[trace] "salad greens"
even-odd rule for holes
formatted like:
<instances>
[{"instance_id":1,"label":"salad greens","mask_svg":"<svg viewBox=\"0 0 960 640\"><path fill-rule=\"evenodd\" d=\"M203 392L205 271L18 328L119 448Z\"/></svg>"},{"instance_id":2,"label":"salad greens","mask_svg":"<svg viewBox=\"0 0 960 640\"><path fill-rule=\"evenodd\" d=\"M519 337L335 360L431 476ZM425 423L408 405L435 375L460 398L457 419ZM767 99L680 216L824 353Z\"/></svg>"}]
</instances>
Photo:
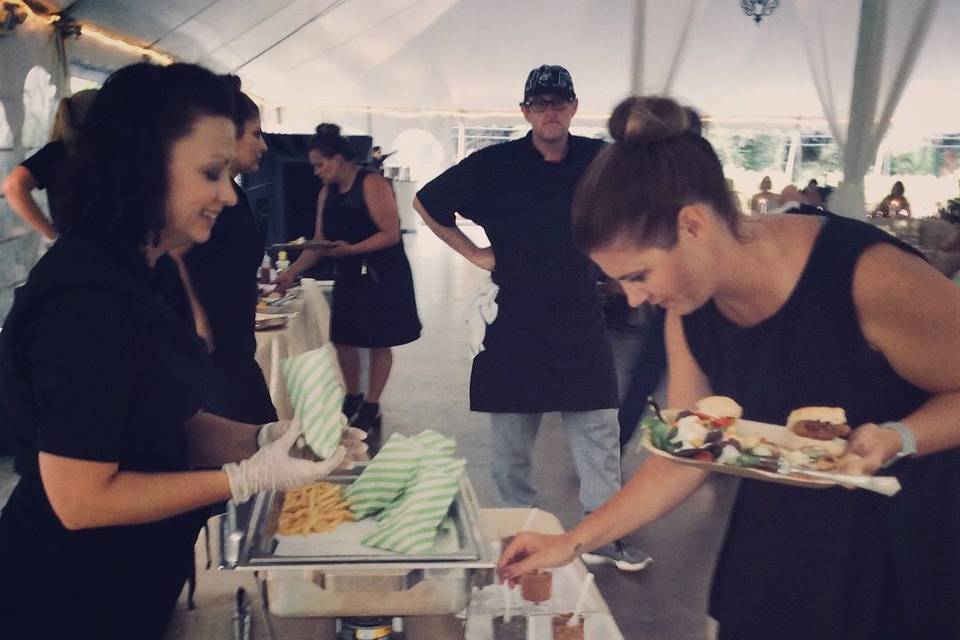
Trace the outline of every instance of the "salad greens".
<instances>
[{"instance_id":1,"label":"salad greens","mask_svg":"<svg viewBox=\"0 0 960 640\"><path fill-rule=\"evenodd\" d=\"M671 441L677 434L677 428L668 426L668 424L654 416L647 416L641 422L640 426L648 432L652 444L657 448L672 454L681 448L681 443Z\"/></svg>"}]
</instances>

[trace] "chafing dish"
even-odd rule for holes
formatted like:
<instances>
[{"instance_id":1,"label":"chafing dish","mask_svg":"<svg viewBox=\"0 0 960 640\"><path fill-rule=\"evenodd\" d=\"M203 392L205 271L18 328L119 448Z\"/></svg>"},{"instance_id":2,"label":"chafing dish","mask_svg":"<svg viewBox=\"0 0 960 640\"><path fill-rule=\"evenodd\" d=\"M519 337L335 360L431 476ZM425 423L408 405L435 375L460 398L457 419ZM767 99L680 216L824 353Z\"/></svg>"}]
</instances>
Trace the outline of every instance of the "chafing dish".
<instances>
[{"instance_id":1,"label":"chafing dish","mask_svg":"<svg viewBox=\"0 0 960 640\"><path fill-rule=\"evenodd\" d=\"M318 547L308 554L291 555L278 552L277 522L284 495L282 491L261 493L244 505L229 505L227 513L211 519L208 529L211 533L211 550L214 561L221 569L256 572L264 607L270 614L285 617L311 617L445 615L458 613L467 607L472 586L481 586L492 582L497 559L495 548L485 540L480 523L478 503L470 481L465 474L450 510L454 543L440 551L417 555L408 555L360 547L348 553L326 553ZM354 473L328 477L327 481L348 485L358 476Z\"/></svg>"}]
</instances>

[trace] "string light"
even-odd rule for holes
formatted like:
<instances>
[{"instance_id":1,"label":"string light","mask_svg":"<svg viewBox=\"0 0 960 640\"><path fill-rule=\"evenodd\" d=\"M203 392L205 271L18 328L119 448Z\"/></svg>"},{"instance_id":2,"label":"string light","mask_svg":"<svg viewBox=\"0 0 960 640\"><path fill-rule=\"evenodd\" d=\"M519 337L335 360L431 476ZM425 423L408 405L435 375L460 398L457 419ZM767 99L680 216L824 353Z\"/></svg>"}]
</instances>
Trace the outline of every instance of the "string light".
<instances>
[{"instance_id":1,"label":"string light","mask_svg":"<svg viewBox=\"0 0 960 640\"><path fill-rule=\"evenodd\" d=\"M406 119L430 117L475 118L481 119L500 118L516 118L521 116L519 110L505 110L471 111L444 109L434 109L349 106L350 105L319 105L302 111L308 111L312 113L332 112L371 115L378 115L396 118ZM577 113L576 120L605 120L609 118L609 113L581 112ZM251 92L247 93L259 101L273 108L278 105Z\"/></svg>"},{"instance_id":2,"label":"string light","mask_svg":"<svg viewBox=\"0 0 960 640\"><path fill-rule=\"evenodd\" d=\"M145 56L153 62L160 64L170 64L174 62L174 58L160 52L133 44L90 24L74 23L79 29L79 35L87 36L96 41L107 46L113 47L138 56ZM66 23L61 16L55 14L51 15L43 15L38 13L28 4L22 0L13 0L14 4L24 8L27 13L28 19L38 21L46 25L56 25L61 22Z\"/></svg>"}]
</instances>

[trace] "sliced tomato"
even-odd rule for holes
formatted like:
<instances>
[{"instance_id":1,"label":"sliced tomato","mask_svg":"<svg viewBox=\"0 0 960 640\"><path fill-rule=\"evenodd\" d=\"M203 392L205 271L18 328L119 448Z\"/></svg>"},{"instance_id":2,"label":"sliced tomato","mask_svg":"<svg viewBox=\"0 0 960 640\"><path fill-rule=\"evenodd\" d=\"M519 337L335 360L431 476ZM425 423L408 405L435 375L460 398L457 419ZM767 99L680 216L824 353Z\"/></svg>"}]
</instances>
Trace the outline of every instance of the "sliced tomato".
<instances>
[{"instance_id":1,"label":"sliced tomato","mask_svg":"<svg viewBox=\"0 0 960 640\"><path fill-rule=\"evenodd\" d=\"M696 460L708 462L714 462L714 458L709 452L705 451L697 451L692 457Z\"/></svg>"},{"instance_id":2,"label":"sliced tomato","mask_svg":"<svg viewBox=\"0 0 960 640\"><path fill-rule=\"evenodd\" d=\"M724 418L715 418L711 419L712 425L718 428L725 428L730 426L737 420L734 418L726 417Z\"/></svg>"},{"instance_id":3,"label":"sliced tomato","mask_svg":"<svg viewBox=\"0 0 960 640\"><path fill-rule=\"evenodd\" d=\"M696 416L701 419L705 427L709 428L720 429L728 427L733 424L736 420L735 418L726 417L720 418L694 411L691 412L691 414Z\"/></svg>"}]
</instances>

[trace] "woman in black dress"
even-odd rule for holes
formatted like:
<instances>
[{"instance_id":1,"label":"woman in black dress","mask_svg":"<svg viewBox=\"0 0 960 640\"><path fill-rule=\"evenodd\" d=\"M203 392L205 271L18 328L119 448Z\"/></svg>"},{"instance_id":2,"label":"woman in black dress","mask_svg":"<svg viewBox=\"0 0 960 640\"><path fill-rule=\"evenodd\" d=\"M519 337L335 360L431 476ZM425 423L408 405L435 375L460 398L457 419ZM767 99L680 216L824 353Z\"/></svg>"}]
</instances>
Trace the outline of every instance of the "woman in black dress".
<instances>
[{"instance_id":1,"label":"woman in black dress","mask_svg":"<svg viewBox=\"0 0 960 640\"><path fill-rule=\"evenodd\" d=\"M311 141L309 155L315 174L325 183L319 194L315 240L329 240L335 245L330 249L306 250L277 280L278 289L285 290L302 273L324 256L338 259L332 300L330 333L347 387L344 410L353 425L367 431L380 428L379 398L386 384L392 365L392 347L412 342L419 337L421 328L416 306L411 270L403 248L395 195L388 180L355 165L353 149L335 124L320 124ZM370 349L370 377L365 399L360 392L360 366L358 348Z\"/></svg>"},{"instance_id":2,"label":"woman in black dress","mask_svg":"<svg viewBox=\"0 0 960 640\"><path fill-rule=\"evenodd\" d=\"M609 124L615 143L599 154L580 186L574 204L574 233L579 245L611 276L621 281L632 305L648 300L667 309L668 404L681 409L712 393L729 395L743 406L745 418L783 425L790 411L801 406L843 406L853 430L847 448L863 457L864 471L897 475L903 488L894 498L839 488L812 490L753 480L741 482L714 577L709 613L720 622L720 639L853 640L955 638L960 627L960 378L960 291L907 246L870 225L823 212L821 216L773 215L744 220L726 188L720 163L708 141L675 126L675 118L653 116L650 102L667 99L635 98ZM520 534L501 557L502 575L510 580L537 567L554 566L650 523L673 509L704 483L707 473L651 455L623 490L568 533L558 536Z\"/></svg>"},{"instance_id":3,"label":"woman in black dress","mask_svg":"<svg viewBox=\"0 0 960 640\"><path fill-rule=\"evenodd\" d=\"M328 474L344 457L343 447L325 463L290 456L297 428L257 451L257 428L200 411L209 361L197 334L159 298L157 272L170 250L207 240L220 211L237 203L228 170L235 148L231 90L213 73L193 65L178 64L162 67L138 63L109 76L78 135L66 189L63 233L20 289L0 335L0 392L4 421L15 435L16 469L21 477L0 517L0 637L51 640L64 638L161 639L192 563L199 508L231 498L243 502L255 492L307 483Z\"/></svg>"}]
</instances>

